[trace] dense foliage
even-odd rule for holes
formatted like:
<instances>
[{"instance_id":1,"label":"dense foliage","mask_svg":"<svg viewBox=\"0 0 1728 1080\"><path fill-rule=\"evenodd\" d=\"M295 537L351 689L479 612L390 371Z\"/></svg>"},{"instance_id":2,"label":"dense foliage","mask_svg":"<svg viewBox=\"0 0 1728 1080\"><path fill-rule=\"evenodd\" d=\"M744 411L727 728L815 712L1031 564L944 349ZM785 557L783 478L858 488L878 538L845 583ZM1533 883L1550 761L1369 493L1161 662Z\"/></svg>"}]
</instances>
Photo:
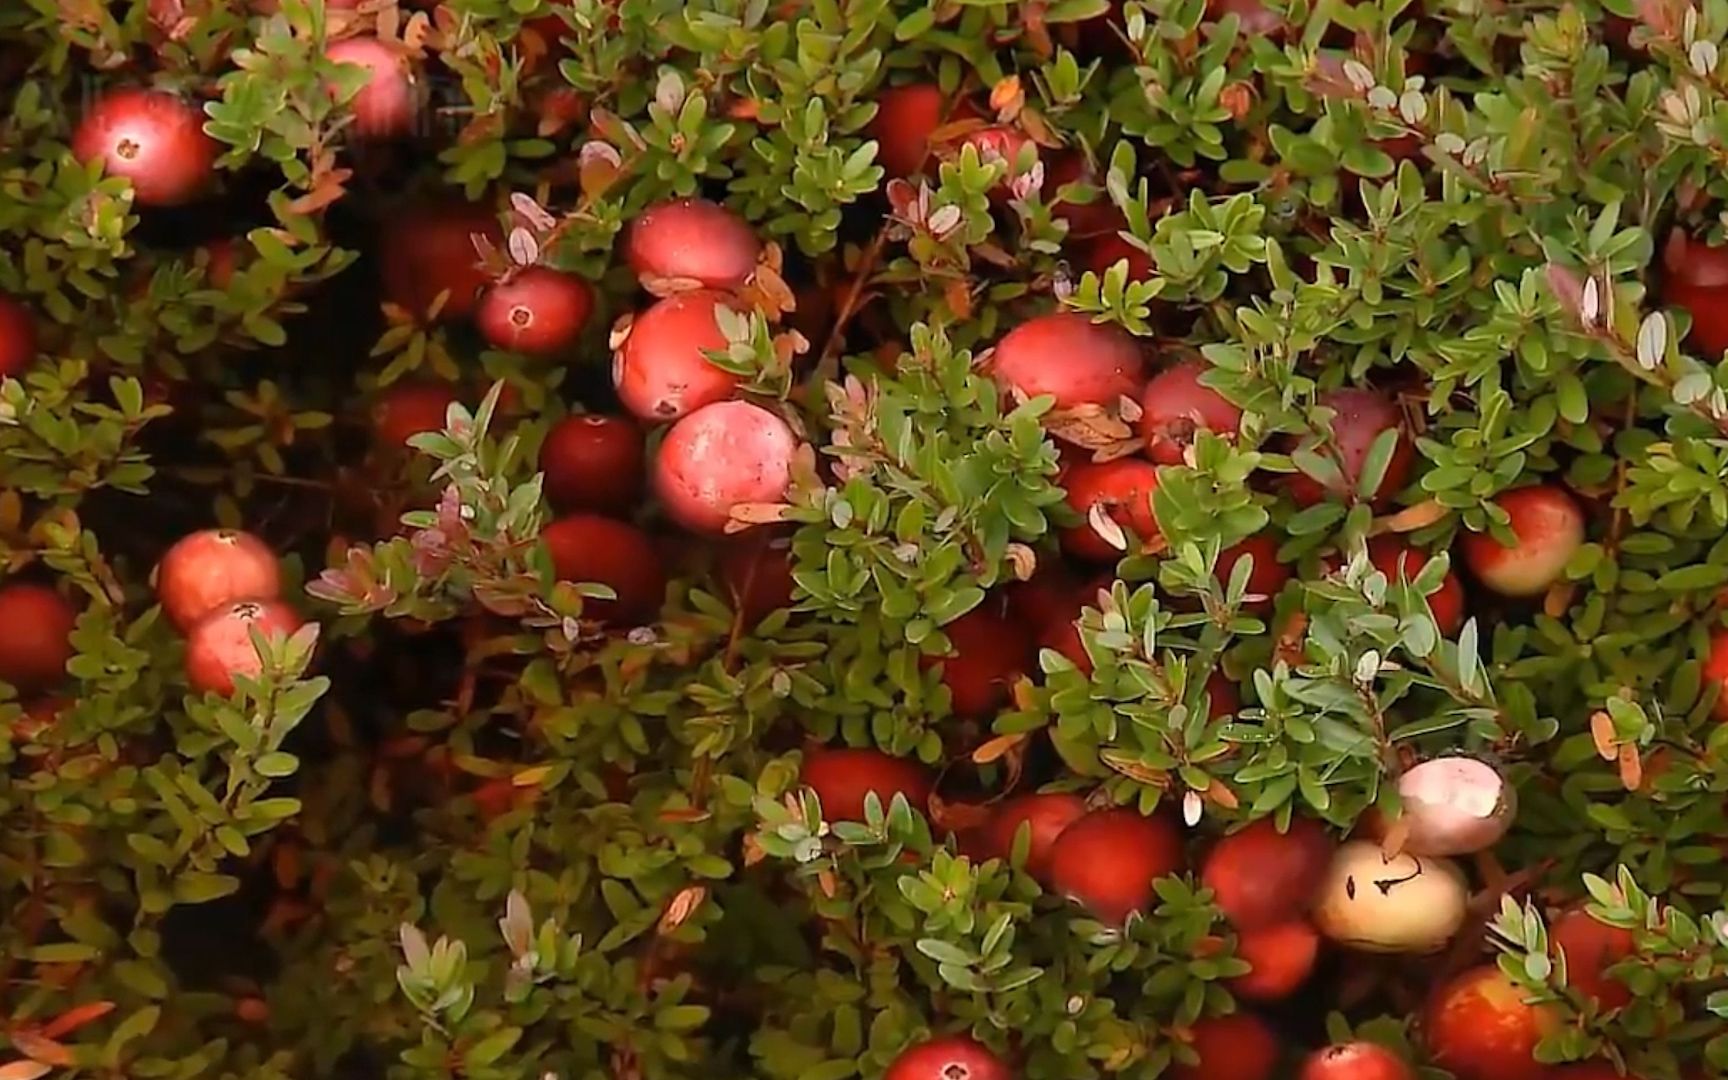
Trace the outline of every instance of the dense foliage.
<instances>
[{"instance_id":1,"label":"dense foliage","mask_svg":"<svg viewBox=\"0 0 1728 1080\"><path fill-rule=\"evenodd\" d=\"M0 6L0 1078L1026 1080L1415 1080L1689 1080L1728 1073L1728 250L1728 1L1676 0L14 0Z\"/></svg>"}]
</instances>

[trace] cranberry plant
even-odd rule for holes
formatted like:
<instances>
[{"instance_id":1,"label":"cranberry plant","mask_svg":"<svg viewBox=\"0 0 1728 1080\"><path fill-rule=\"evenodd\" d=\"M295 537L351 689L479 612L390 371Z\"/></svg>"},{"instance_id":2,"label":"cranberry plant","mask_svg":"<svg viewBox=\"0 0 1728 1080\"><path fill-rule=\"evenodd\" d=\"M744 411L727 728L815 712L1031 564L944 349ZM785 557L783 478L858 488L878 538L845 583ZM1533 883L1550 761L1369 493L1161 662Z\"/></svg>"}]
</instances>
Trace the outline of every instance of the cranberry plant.
<instances>
[{"instance_id":1,"label":"cranberry plant","mask_svg":"<svg viewBox=\"0 0 1728 1080\"><path fill-rule=\"evenodd\" d=\"M1689 1L1067 0L949 4L904 0L26 0L0 14L0 1076L911 1080L1414 1080L1688 1080L1727 1073L1728 619L1728 238L1723 10Z\"/></svg>"}]
</instances>

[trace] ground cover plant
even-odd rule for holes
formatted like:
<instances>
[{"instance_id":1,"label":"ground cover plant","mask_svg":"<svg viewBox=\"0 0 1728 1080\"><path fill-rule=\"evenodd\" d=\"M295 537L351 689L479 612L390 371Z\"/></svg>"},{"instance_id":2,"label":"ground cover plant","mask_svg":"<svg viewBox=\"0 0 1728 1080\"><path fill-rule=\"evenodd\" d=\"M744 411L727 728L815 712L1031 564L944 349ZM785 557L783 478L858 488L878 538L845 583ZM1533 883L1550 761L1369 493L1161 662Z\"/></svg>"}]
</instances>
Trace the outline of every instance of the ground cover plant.
<instances>
[{"instance_id":1,"label":"ground cover plant","mask_svg":"<svg viewBox=\"0 0 1728 1080\"><path fill-rule=\"evenodd\" d=\"M1699 1080L1728 1070L1728 73L1724 0L15 0L0 7L0 1077L575 1080L1440 1080Z\"/></svg>"}]
</instances>

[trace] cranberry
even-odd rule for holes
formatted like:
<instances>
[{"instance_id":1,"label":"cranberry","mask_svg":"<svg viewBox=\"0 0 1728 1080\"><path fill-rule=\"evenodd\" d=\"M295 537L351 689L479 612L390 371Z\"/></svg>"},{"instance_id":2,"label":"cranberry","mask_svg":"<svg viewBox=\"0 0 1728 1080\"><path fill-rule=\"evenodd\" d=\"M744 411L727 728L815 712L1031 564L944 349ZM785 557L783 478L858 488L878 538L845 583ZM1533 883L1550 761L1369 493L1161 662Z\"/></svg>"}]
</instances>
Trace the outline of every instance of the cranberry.
<instances>
[{"instance_id":1,"label":"cranberry","mask_svg":"<svg viewBox=\"0 0 1728 1080\"><path fill-rule=\"evenodd\" d=\"M791 480L793 458L798 448L797 438L785 421L770 411L746 402L726 401L704 406L675 424L662 442L655 466L655 489L670 518L692 532L723 533L735 507L753 503L778 503L784 500Z\"/></svg>"},{"instance_id":2,"label":"cranberry","mask_svg":"<svg viewBox=\"0 0 1728 1080\"><path fill-rule=\"evenodd\" d=\"M1533 1058L1533 1051L1541 1039L1560 1026L1560 1017L1549 1007L1528 1004L1529 993L1506 977L1496 965L1486 964L1464 971L1438 989L1428 1005L1425 1016L1424 1033L1434 1064L1453 1073L1460 1080L1542 1080L1548 1068Z\"/></svg>"},{"instance_id":3,"label":"cranberry","mask_svg":"<svg viewBox=\"0 0 1728 1080\"><path fill-rule=\"evenodd\" d=\"M758 624L771 613L791 606L794 600L794 582L788 541L783 538L748 535L727 545L720 557L720 577L729 601L750 627Z\"/></svg>"},{"instance_id":4,"label":"cranberry","mask_svg":"<svg viewBox=\"0 0 1728 1080\"><path fill-rule=\"evenodd\" d=\"M1068 224L1068 236L1075 239L1114 234L1126 226L1122 214L1104 189L1104 181L1092 163L1082 152L1070 151L1055 155L1048 167L1044 188L1054 216ZM1061 189L1070 184L1080 184L1094 189L1094 198L1088 203L1069 202L1060 198Z\"/></svg>"},{"instance_id":5,"label":"cranberry","mask_svg":"<svg viewBox=\"0 0 1728 1080\"><path fill-rule=\"evenodd\" d=\"M1301 919L1240 932L1236 951L1237 957L1252 965L1249 973L1229 979L1226 984L1233 994L1248 1001L1269 1002L1286 999L1299 990L1312 973L1319 953L1319 933L1312 925Z\"/></svg>"},{"instance_id":6,"label":"cranberry","mask_svg":"<svg viewBox=\"0 0 1728 1080\"><path fill-rule=\"evenodd\" d=\"M457 401L455 390L446 383L420 381L404 381L379 391L371 410L371 419L375 437L379 446L392 450L406 446L412 437L419 434L443 430L447 421L448 407Z\"/></svg>"},{"instance_id":7,"label":"cranberry","mask_svg":"<svg viewBox=\"0 0 1728 1080\"><path fill-rule=\"evenodd\" d=\"M1143 359L1137 342L1120 327L1092 322L1087 316L1069 311L1037 317L1011 330L996 346L989 364L997 381L1030 397L1052 395L1058 408L1070 408L1084 404L1114 406L1121 397L1135 395L1143 383Z\"/></svg>"},{"instance_id":8,"label":"cranberry","mask_svg":"<svg viewBox=\"0 0 1728 1080\"><path fill-rule=\"evenodd\" d=\"M584 279L543 267L529 267L488 289L482 296L475 315L478 329L492 346L538 357L552 356L567 350L577 341L594 309L594 292Z\"/></svg>"},{"instance_id":9,"label":"cranberry","mask_svg":"<svg viewBox=\"0 0 1728 1080\"><path fill-rule=\"evenodd\" d=\"M1633 994L1626 984L1606 972L1608 968L1636 952L1636 940L1631 930L1610 926L1597 920L1582 908L1574 908L1561 915L1549 926L1552 948L1565 954L1568 984L1596 1002L1605 1010L1621 1008L1630 1003Z\"/></svg>"},{"instance_id":10,"label":"cranberry","mask_svg":"<svg viewBox=\"0 0 1728 1080\"><path fill-rule=\"evenodd\" d=\"M597 620L621 624L639 624L653 620L664 598L667 577L649 537L633 525L597 515L574 514L559 518L541 532L559 581L607 585L616 595L616 600L584 599L584 614Z\"/></svg>"},{"instance_id":11,"label":"cranberry","mask_svg":"<svg viewBox=\"0 0 1728 1080\"><path fill-rule=\"evenodd\" d=\"M401 137L412 133L419 109L415 74L408 57L402 50L374 37L362 36L334 42L327 47L325 55L328 60L345 65L357 65L367 70L366 82L346 105L353 117L352 131L364 139L387 139ZM332 83L332 95L337 91Z\"/></svg>"},{"instance_id":12,"label":"cranberry","mask_svg":"<svg viewBox=\"0 0 1728 1080\"><path fill-rule=\"evenodd\" d=\"M156 590L164 611L172 624L184 633L213 610L241 600L276 600L281 594L281 576L278 558L266 543L251 533L228 529L211 529L191 533L177 541L164 555L157 568Z\"/></svg>"},{"instance_id":13,"label":"cranberry","mask_svg":"<svg viewBox=\"0 0 1728 1080\"><path fill-rule=\"evenodd\" d=\"M279 600L242 600L215 609L193 626L186 637L186 675L191 688L199 693L234 694L236 676L257 677L263 670L263 661L251 641L250 628L256 626L267 639L294 634L305 622L295 610Z\"/></svg>"},{"instance_id":14,"label":"cranberry","mask_svg":"<svg viewBox=\"0 0 1728 1080\"><path fill-rule=\"evenodd\" d=\"M1100 562L1112 562L1136 550L1135 542L1146 543L1159 535L1158 524L1153 512L1152 497L1158 482L1157 467L1147 462L1131 458L1119 458L1108 462L1084 464L1075 468L1066 480L1067 504L1084 519L1079 525L1063 530L1061 539L1064 548L1077 557ZM1130 535L1128 552L1120 551L1101 535L1090 521L1090 514L1095 505L1104 507L1113 521Z\"/></svg>"},{"instance_id":15,"label":"cranberry","mask_svg":"<svg viewBox=\"0 0 1728 1080\"><path fill-rule=\"evenodd\" d=\"M402 207L387 220L381 236L381 269L384 299L417 315L424 315L442 292L448 294L440 313L440 319L463 319L474 313L481 290L491 283L480 263L474 239L478 235L496 247L505 241L496 215L489 206L452 199L433 199L413 202Z\"/></svg>"},{"instance_id":16,"label":"cranberry","mask_svg":"<svg viewBox=\"0 0 1728 1080\"><path fill-rule=\"evenodd\" d=\"M1214 577L1227 587L1234 573L1235 565L1245 556L1251 556L1252 562L1247 587L1248 599L1243 606L1248 610L1264 613L1273 609L1276 596L1292 576L1289 566L1278 561L1279 542L1275 537L1261 532L1221 551L1214 569Z\"/></svg>"},{"instance_id":17,"label":"cranberry","mask_svg":"<svg viewBox=\"0 0 1728 1080\"><path fill-rule=\"evenodd\" d=\"M1247 930L1291 920L1304 914L1312 904L1330 866L1335 845L1323 826L1311 819L1295 817L1286 832L1280 832L1272 818L1260 818L1243 829L1219 840L1202 864L1201 883L1213 890L1216 905L1237 928Z\"/></svg>"},{"instance_id":18,"label":"cranberry","mask_svg":"<svg viewBox=\"0 0 1728 1080\"><path fill-rule=\"evenodd\" d=\"M138 206L164 207L188 204L205 193L213 181L220 145L204 131L204 114L197 106L169 93L137 88L113 90L97 99L74 133L71 152L82 162L102 161L106 174L130 180Z\"/></svg>"},{"instance_id":19,"label":"cranberry","mask_svg":"<svg viewBox=\"0 0 1728 1080\"><path fill-rule=\"evenodd\" d=\"M581 510L619 514L630 510L639 499L645 482L645 451L642 431L630 417L587 414L566 417L553 427L541 445L539 460L544 475L543 488L552 506L562 511Z\"/></svg>"},{"instance_id":20,"label":"cranberry","mask_svg":"<svg viewBox=\"0 0 1728 1080\"><path fill-rule=\"evenodd\" d=\"M70 638L77 617L71 603L51 587L27 582L13 582L0 587L0 683L8 683L24 696L55 686L65 678L67 664L74 654Z\"/></svg>"},{"instance_id":21,"label":"cranberry","mask_svg":"<svg viewBox=\"0 0 1728 1080\"><path fill-rule=\"evenodd\" d=\"M961 718L978 719L990 716L1007 701L1013 680L1024 672L1032 659L1032 644L1025 627L979 607L942 627L955 651L949 656L922 656L919 663L925 668L941 665L943 683L949 688L953 713Z\"/></svg>"},{"instance_id":22,"label":"cranberry","mask_svg":"<svg viewBox=\"0 0 1728 1080\"><path fill-rule=\"evenodd\" d=\"M1164 817L1147 817L1131 809L1108 809L1089 812L1062 830L1050 852L1049 877L1052 890L1080 903L1093 917L1106 924L1121 925L1132 912L1145 912L1153 901L1153 880L1181 871L1184 863L1182 841L1176 829Z\"/></svg>"},{"instance_id":23,"label":"cranberry","mask_svg":"<svg viewBox=\"0 0 1728 1080\"><path fill-rule=\"evenodd\" d=\"M761 254L761 246L748 224L734 213L714 203L698 198L685 198L662 203L647 209L632 222L625 243L624 258L641 279L686 280L714 290L737 289L749 279Z\"/></svg>"},{"instance_id":24,"label":"cranberry","mask_svg":"<svg viewBox=\"0 0 1728 1080\"><path fill-rule=\"evenodd\" d=\"M1101 277L1119 261L1127 259L1127 278L1131 281L1142 281L1153 276L1154 266L1148 253L1131 243L1118 232L1108 233L1089 238L1080 249L1079 258L1082 270L1090 270Z\"/></svg>"},{"instance_id":25,"label":"cranberry","mask_svg":"<svg viewBox=\"0 0 1728 1080\"><path fill-rule=\"evenodd\" d=\"M727 294L709 290L695 290L664 298L636 317L614 355L613 378L621 401L635 416L650 422L674 421L704 406L727 399L735 392L739 379L712 363L704 353L725 350L729 344L715 317L717 307L736 307Z\"/></svg>"},{"instance_id":26,"label":"cranberry","mask_svg":"<svg viewBox=\"0 0 1728 1080\"><path fill-rule=\"evenodd\" d=\"M1728 347L1728 247L1713 246L1674 230L1664 252L1664 266L1666 273L1661 292L1664 303L1686 310L1692 318L1691 344L1710 359L1719 358Z\"/></svg>"},{"instance_id":27,"label":"cranberry","mask_svg":"<svg viewBox=\"0 0 1728 1080\"><path fill-rule=\"evenodd\" d=\"M1200 1060L1195 1064L1176 1064L1171 1071L1172 1080L1269 1080L1276 1068L1279 1056L1278 1038L1266 1023L1252 1014L1235 1013L1229 1015L1205 1018L1194 1025L1191 1047Z\"/></svg>"},{"instance_id":28,"label":"cranberry","mask_svg":"<svg viewBox=\"0 0 1728 1080\"><path fill-rule=\"evenodd\" d=\"M930 136L942 126L947 106L945 98L937 86L925 82L884 89L877 94L877 111L866 129L866 134L878 142L877 160L889 178L903 178L921 172L930 152Z\"/></svg>"},{"instance_id":29,"label":"cranberry","mask_svg":"<svg viewBox=\"0 0 1728 1080\"><path fill-rule=\"evenodd\" d=\"M824 819L831 821L864 821L866 795L875 791L885 813L889 809L895 794L904 795L913 810L924 812L933 787L933 779L925 766L910 759L897 757L872 749L839 748L814 750L806 753L801 772L801 780L815 791L821 802Z\"/></svg>"},{"instance_id":30,"label":"cranberry","mask_svg":"<svg viewBox=\"0 0 1728 1080\"><path fill-rule=\"evenodd\" d=\"M982 837L988 856L1006 859L1011 855L1017 833L1023 824L1030 828L1029 845L1025 866L1026 871L1041 882L1048 884L1053 849L1058 837L1067 827L1086 813L1085 801L1079 796L1071 793L1039 793L1015 797L998 805L984 827Z\"/></svg>"},{"instance_id":31,"label":"cranberry","mask_svg":"<svg viewBox=\"0 0 1728 1080\"><path fill-rule=\"evenodd\" d=\"M1231 435L1238 433L1243 413L1215 390L1201 384L1200 378L1212 369L1203 361L1191 360L1177 363L1151 379L1142 394L1140 432L1151 460L1160 465L1181 465L1200 430Z\"/></svg>"},{"instance_id":32,"label":"cranberry","mask_svg":"<svg viewBox=\"0 0 1728 1080\"><path fill-rule=\"evenodd\" d=\"M1374 538L1367 546L1371 564L1394 584L1401 580L1414 580L1431 557L1425 552L1407 545L1400 539L1389 535ZM1456 634L1462 626L1465 616L1465 596L1463 587L1456 573L1448 570L1440 586L1427 600L1440 633L1449 637Z\"/></svg>"},{"instance_id":33,"label":"cranberry","mask_svg":"<svg viewBox=\"0 0 1728 1080\"><path fill-rule=\"evenodd\" d=\"M1014 1080L1008 1065L983 1045L965 1034L936 1037L909 1047L896 1058L884 1075L883 1080Z\"/></svg>"},{"instance_id":34,"label":"cranberry","mask_svg":"<svg viewBox=\"0 0 1728 1080\"><path fill-rule=\"evenodd\" d=\"M1298 1080L1418 1080L1414 1068L1390 1049L1371 1042L1356 1041L1331 1045L1314 1052L1304 1062Z\"/></svg>"},{"instance_id":35,"label":"cranberry","mask_svg":"<svg viewBox=\"0 0 1728 1080\"><path fill-rule=\"evenodd\" d=\"M35 318L28 306L0 293L0 378L17 377L35 360L39 347Z\"/></svg>"},{"instance_id":36,"label":"cranberry","mask_svg":"<svg viewBox=\"0 0 1728 1080\"><path fill-rule=\"evenodd\" d=\"M1322 394L1318 403L1333 410L1329 444L1316 452L1331 459L1341 473L1341 487L1330 489L1311 477L1299 472L1289 477L1289 490L1298 504L1304 506L1314 505L1330 497L1355 502L1360 478L1373 445L1384 431L1397 430L1397 442L1379 485L1367 501L1378 506L1406 484L1414 463L1415 450L1395 402L1374 391L1358 388L1343 388Z\"/></svg>"},{"instance_id":37,"label":"cranberry","mask_svg":"<svg viewBox=\"0 0 1728 1080\"><path fill-rule=\"evenodd\" d=\"M1476 579L1493 591L1508 597L1524 597L1542 594L1563 576L1566 565L1585 540L1585 517L1576 500L1564 490L1551 485L1536 485L1504 492L1494 500L1508 515L1516 543L1506 548L1491 533L1463 533L1459 540L1464 560Z\"/></svg>"}]
</instances>

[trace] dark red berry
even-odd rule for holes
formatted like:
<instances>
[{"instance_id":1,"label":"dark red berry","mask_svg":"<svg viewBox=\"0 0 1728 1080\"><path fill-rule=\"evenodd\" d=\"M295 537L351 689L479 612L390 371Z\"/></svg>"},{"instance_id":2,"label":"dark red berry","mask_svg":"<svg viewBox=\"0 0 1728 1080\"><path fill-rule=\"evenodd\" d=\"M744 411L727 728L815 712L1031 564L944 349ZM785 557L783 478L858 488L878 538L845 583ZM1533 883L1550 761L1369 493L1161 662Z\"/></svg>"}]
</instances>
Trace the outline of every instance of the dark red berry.
<instances>
[{"instance_id":1,"label":"dark red berry","mask_svg":"<svg viewBox=\"0 0 1728 1080\"><path fill-rule=\"evenodd\" d=\"M75 612L70 602L49 586L18 581L0 587L0 683L10 684L22 695L29 695L54 686L65 678L67 664L74 654L70 639L75 623Z\"/></svg>"},{"instance_id":2,"label":"dark red berry","mask_svg":"<svg viewBox=\"0 0 1728 1080\"><path fill-rule=\"evenodd\" d=\"M19 376L35 360L39 347L35 318L30 309L13 298L0 293L0 378Z\"/></svg>"},{"instance_id":3,"label":"dark red berry","mask_svg":"<svg viewBox=\"0 0 1728 1080\"><path fill-rule=\"evenodd\" d=\"M554 507L561 511L587 511L617 514L628 511L641 496L645 482L645 456L643 432L631 418L588 413L567 417L554 426L543 441L539 457L545 495Z\"/></svg>"},{"instance_id":4,"label":"dark red berry","mask_svg":"<svg viewBox=\"0 0 1728 1080\"><path fill-rule=\"evenodd\" d=\"M1290 475L1288 488L1298 505L1310 506L1329 498L1356 502L1358 484L1372 447L1384 431L1397 431L1395 446L1380 483L1367 501L1378 506L1407 484L1416 454L1401 412L1392 400L1370 389L1344 388L1322 394L1318 403L1333 410L1330 438L1321 444L1309 439L1304 444L1336 466L1340 477L1326 485L1302 472Z\"/></svg>"},{"instance_id":5,"label":"dark red berry","mask_svg":"<svg viewBox=\"0 0 1728 1080\"><path fill-rule=\"evenodd\" d=\"M632 625L651 621L659 611L666 590L666 576L658 554L649 537L631 524L592 514L570 514L544 527L542 537L550 554L557 578L562 581L605 585L612 589L617 599L585 599L583 615L605 622Z\"/></svg>"},{"instance_id":6,"label":"dark red berry","mask_svg":"<svg viewBox=\"0 0 1728 1080\"><path fill-rule=\"evenodd\" d=\"M831 821L862 821L865 817L865 800L873 790L886 813L896 794L903 794L914 811L924 812L934 781L928 768L911 759L892 756L874 749L843 748L829 749L824 748L806 752L801 771L801 780L814 790L821 802L824 819Z\"/></svg>"}]
</instances>

